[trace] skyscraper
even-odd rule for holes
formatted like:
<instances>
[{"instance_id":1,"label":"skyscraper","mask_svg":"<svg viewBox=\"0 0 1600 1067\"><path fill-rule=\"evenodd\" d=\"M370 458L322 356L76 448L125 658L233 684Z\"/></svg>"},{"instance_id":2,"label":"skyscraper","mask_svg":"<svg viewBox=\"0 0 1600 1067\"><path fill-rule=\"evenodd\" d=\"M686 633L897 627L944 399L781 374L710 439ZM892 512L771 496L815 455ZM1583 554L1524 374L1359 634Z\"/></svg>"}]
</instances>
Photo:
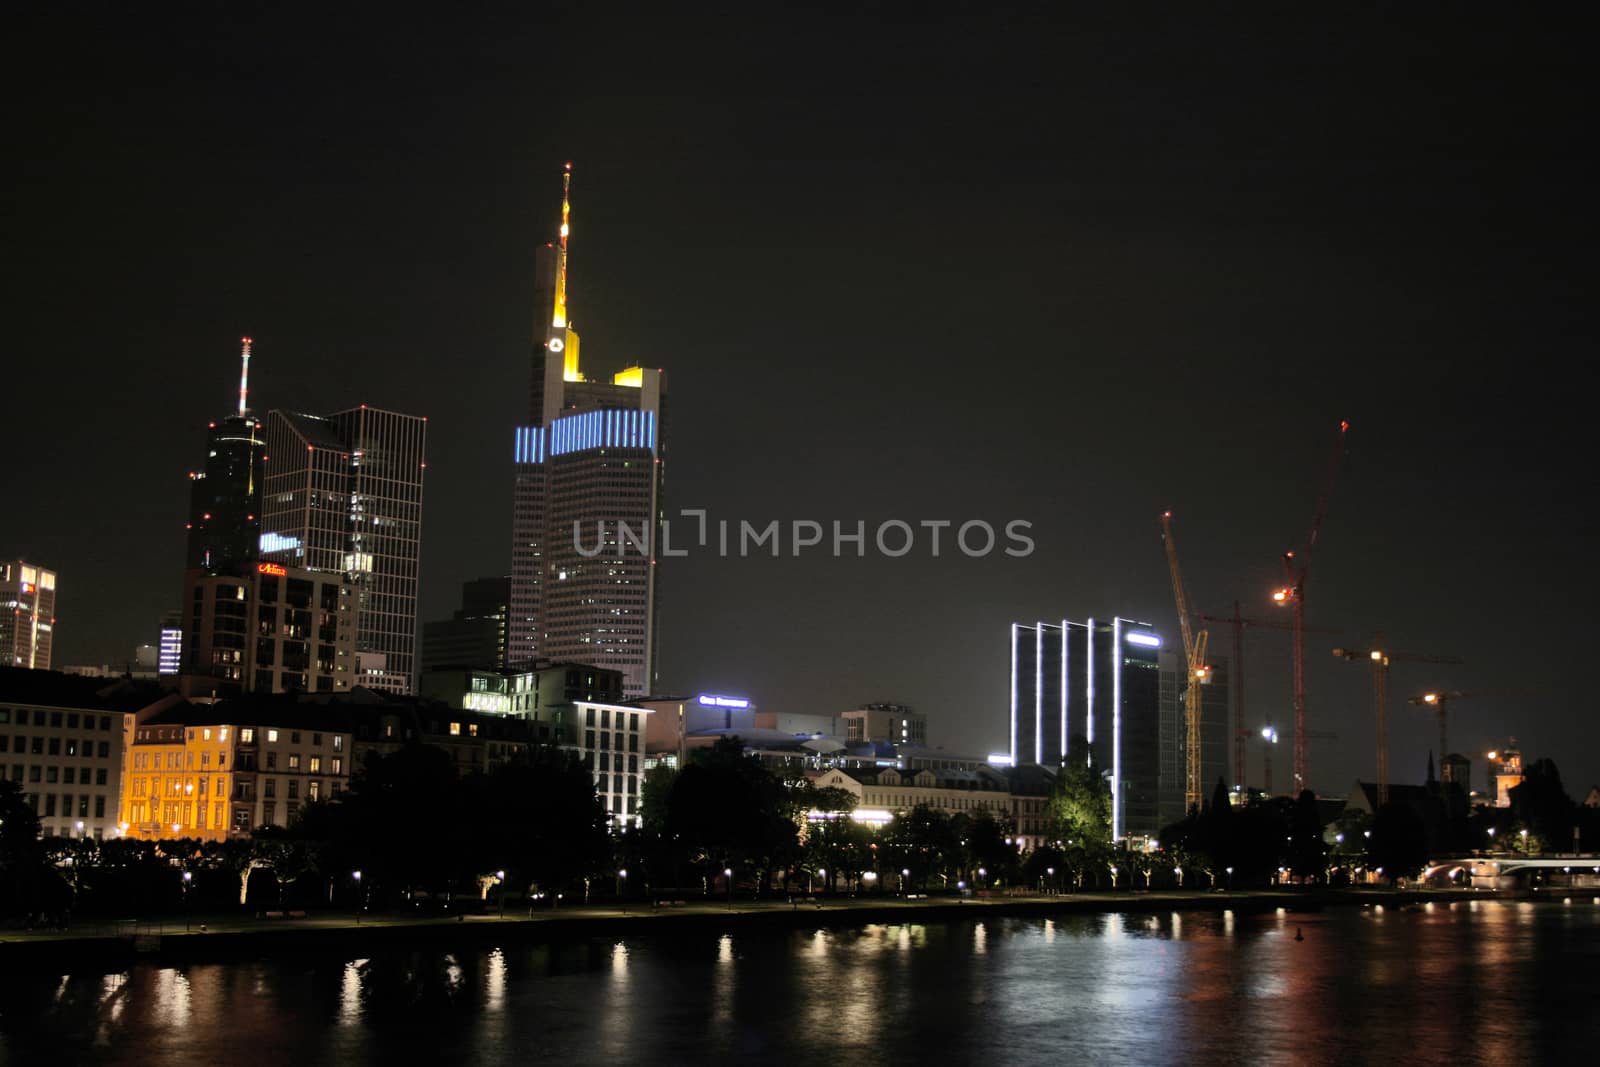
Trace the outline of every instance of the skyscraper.
<instances>
[{"instance_id":1,"label":"skyscraper","mask_svg":"<svg viewBox=\"0 0 1600 1067\"><path fill-rule=\"evenodd\" d=\"M0 665L46 670L51 666L56 597L56 572L20 560L0 562Z\"/></svg>"},{"instance_id":2,"label":"skyscraper","mask_svg":"<svg viewBox=\"0 0 1600 1067\"><path fill-rule=\"evenodd\" d=\"M251 337L242 337L242 372L237 412L209 425L207 455L200 469L190 473L191 493L186 568L210 575L239 573L244 565L255 561L260 530L260 498L265 450L260 421L248 411L248 366L252 345Z\"/></svg>"},{"instance_id":3,"label":"skyscraper","mask_svg":"<svg viewBox=\"0 0 1600 1067\"><path fill-rule=\"evenodd\" d=\"M443 667L505 668L507 661L507 632L510 577L482 577L462 583L462 605L449 620L431 620L423 623L420 672Z\"/></svg>"},{"instance_id":4,"label":"skyscraper","mask_svg":"<svg viewBox=\"0 0 1600 1067\"><path fill-rule=\"evenodd\" d=\"M414 689L418 577L426 419L361 405L326 417L273 410L265 420L266 468L261 509L260 559L290 567L345 575L358 596L355 684L395 693L410 693Z\"/></svg>"},{"instance_id":5,"label":"skyscraper","mask_svg":"<svg viewBox=\"0 0 1600 1067\"><path fill-rule=\"evenodd\" d=\"M1162 642L1147 624L1117 617L1107 621L1012 624L1011 629L1010 748L1013 765L1059 766L1077 754L1073 745L1086 744L1111 785L1113 837L1158 832L1160 683L1157 654Z\"/></svg>"},{"instance_id":6,"label":"skyscraper","mask_svg":"<svg viewBox=\"0 0 1600 1067\"><path fill-rule=\"evenodd\" d=\"M540 250L536 264L535 331L529 422L514 433L513 538L508 663L524 669L539 661L558 660L621 670L628 698L650 693L655 680L657 585L656 560L665 451L662 431L666 382L661 371L631 365L606 380L589 378L579 369L579 338L567 311L571 164L563 175L562 216L557 239Z\"/></svg>"}]
</instances>

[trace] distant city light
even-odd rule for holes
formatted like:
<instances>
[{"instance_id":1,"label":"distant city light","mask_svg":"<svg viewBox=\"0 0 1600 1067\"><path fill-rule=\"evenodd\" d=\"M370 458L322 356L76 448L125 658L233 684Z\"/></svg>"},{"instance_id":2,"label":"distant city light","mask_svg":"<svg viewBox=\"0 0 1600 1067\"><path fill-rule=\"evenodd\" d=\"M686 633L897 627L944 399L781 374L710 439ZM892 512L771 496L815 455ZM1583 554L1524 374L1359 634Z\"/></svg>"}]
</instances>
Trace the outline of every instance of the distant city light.
<instances>
[{"instance_id":1,"label":"distant city light","mask_svg":"<svg viewBox=\"0 0 1600 1067\"><path fill-rule=\"evenodd\" d=\"M1157 635L1139 632L1129 632L1126 636L1126 640L1130 643L1144 647L1157 648L1161 646L1161 640Z\"/></svg>"}]
</instances>

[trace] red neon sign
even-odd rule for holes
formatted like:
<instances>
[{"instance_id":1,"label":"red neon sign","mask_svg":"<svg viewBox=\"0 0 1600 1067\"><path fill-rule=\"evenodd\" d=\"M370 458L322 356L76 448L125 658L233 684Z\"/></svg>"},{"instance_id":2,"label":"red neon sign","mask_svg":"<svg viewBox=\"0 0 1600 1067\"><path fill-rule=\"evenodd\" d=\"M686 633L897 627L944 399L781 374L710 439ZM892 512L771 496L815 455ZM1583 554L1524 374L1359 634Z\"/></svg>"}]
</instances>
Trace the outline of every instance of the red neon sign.
<instances>
[{"instance_id":1,"label":"red neon sign","mask_svg":"<svg viewBox=\"0 0 1600 1067\"><path fill-rule=\"evenodd\" d=\"M286 576L287 571L284 566L273 563L260 563L258 566L258 572L262 574L276 576Z\"/></svg>"}]
</instances>

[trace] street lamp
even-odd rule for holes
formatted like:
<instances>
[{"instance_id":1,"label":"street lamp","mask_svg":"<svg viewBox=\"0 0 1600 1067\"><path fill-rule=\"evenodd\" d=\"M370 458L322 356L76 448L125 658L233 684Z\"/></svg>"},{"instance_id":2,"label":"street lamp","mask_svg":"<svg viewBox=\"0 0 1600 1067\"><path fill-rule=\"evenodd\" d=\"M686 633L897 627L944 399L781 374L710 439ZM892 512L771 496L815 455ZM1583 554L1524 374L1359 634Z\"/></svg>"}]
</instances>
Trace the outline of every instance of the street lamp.
<instances>
[{"instance_id":1,"label":"street lamp","mask_svg":"<svg viewBox=\"0 0 1600 1067\"><path fill-rule=\"evenodd\" d=\"M1053 867L1047 867L1047 874L1049 881L1049 890L1052 895L1054 892L1054 882L1055 868Z\"/></svg>"},{"instance_id":2,"label":"street lamp","mask_svg":"<svg viewBox=\"0 0 1600 1067\"><path fill-rule=\"evenodd\" d=\"M628 871L624 868L618 870L618 897L621 902L623 913L626 914L627 910L626 898L624 890Z\"/></svg>"},{"instance_id":3,"label":"street lamp","mask_svg":"<svg viewBox=\"0 0 1600 1067\"><path fill-rule=\"evenodd\" d=\"M1184 872L1182 866L1175 866L1174 870L1177 880L1178 888L1183 888L1183 882Z\"/></svg>"},{"instance_id":4,"label":"street lamp","mask_svg":"<svg viewBox=\"0 0 1600 1067\"><path fill-rule=\"evenodd\" d=\"M364 897L362 889L362 872L358 869L352 872L352 877L356 887L357 893L356 924L360 926L362 919L362 913L364 910Z\"/></svg>"},{"instance_id":5,"label":"street lamp","mask_svg":"<svg viewBox=\"0 0 1600 1067\"><path fill-rule=\"evenodd\" d=\"M189 913L187 905L187 896L192 879L192 872L185 870L182 874L183 903L185 914L185 918L186 932L189 931L191 919Z\"/></svg>"},{"instance_id":6,"label":"street lamp","mask_svg":"<svg viewBox=\"0 0 1600 1067\"><path fill-rule=\"evenodd\" d=\"M733 891L732 872L731 868L725 868L723 873L727 884L728 902L729 911L732 907L733 897Z\"/></svg>"},{"instance_id":7,"label":"street lamp","mask_svg":"<svg viewBox=\"0 0 1600 1067\"><path fill-rule=\"evenodd\" d=\"M908 896L907 891L907 883L910 873L908 868L903 868L901 872L901 881L900 888L902 896Z\"/></svg>"},{"instance_id":8,"label":"street lamp","mask_svg":"<svg viewBox=\"0 0 1600 1067\"><path fill-rule=\"evenodd\" d=\"M826 895L828 889L827 876L827 870L824 868L819 868L817 872L818 877L823 881L823 891Z\"/></svg>"},{"instance_id":9,"label":"street lamp","mask_svg":"<svg viewBox=\"0 0 1600 1067\"><path fill-rule=\"evenodd\" d=\"M1228 877L1228 888L1230 893L1232 888L1232 880L1234 869L1231 865L1226 868L1226 873Z\"/></svg>"}]
</instances>

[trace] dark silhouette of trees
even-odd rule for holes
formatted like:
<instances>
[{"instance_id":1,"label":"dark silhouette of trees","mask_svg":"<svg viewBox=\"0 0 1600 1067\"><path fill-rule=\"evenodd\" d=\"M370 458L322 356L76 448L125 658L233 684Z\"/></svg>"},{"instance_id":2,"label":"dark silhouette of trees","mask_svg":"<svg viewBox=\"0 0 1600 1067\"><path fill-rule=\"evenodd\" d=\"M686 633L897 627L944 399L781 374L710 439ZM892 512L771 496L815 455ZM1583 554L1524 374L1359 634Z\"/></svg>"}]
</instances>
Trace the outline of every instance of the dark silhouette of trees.
<instances>
[{"instance_id":1,"label":"dark silhouette of trees","mask_svg":"<svg viewBox=\"0 0 1600 1067\"><path fill-rule=\"evenodd\" d=\"M1428 860L1428 846L1426 826L1420 816L1406 803L1391 801L1378 809L1373 818L1368 848L1368 864L1376 870L1381 870L1382 876L1392 884L1402 878L1416 877Z\"/></svg>"}]
</instances>

